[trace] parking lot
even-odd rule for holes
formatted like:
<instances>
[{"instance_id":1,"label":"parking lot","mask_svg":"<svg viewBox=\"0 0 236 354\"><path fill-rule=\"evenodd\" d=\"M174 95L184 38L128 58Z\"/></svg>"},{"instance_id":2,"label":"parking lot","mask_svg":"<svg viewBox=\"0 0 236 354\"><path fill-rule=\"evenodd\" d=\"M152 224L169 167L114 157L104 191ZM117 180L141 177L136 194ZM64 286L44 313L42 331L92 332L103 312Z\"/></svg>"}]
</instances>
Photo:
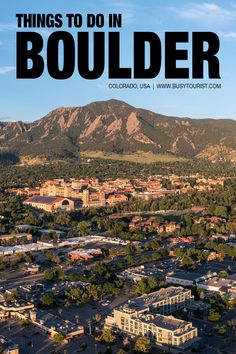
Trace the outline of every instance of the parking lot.
<instances>
[{"instance_id":1,"label":"parking lot","mask_svg":"<svg viewBox=\"0 0 236 354\"><path fill-rule=\"evenodd\" d=\"M6 321L0 321L1 329L1 334L19 344L20 354L49 354L58 353L62 354L66 353L70 354L74 353L95 354L100 351L104 351L106 348L106 346L96 342L92 336L88 335L78 337L71 341L67 344L58 344L47 336L41 332L35 327L31 325L25 327L20 324L18 320L13 319ZM115 350L118 350L117 346Z\"/></svg>"}]
</instances>

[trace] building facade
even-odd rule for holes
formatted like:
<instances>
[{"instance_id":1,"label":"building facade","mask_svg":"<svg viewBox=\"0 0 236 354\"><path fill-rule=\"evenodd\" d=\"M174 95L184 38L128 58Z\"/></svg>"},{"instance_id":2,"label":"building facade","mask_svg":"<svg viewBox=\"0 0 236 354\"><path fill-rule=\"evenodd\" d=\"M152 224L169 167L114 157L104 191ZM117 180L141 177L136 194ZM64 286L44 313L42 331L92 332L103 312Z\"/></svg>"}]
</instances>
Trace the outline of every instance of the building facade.
<instances>
[{"instance_id":1,"label":"building facade","mask_svg":"<svg viewBox=\"0 0 236 354\"><path fill-rule=\"evenodd\" d=\"M105 321L105 328L118 329L122 331L134 336L139 336L141 335L146 336L155 342L160 345L165 345L177 347L182 345L188 342L190 342L197 337L197 328L193 327L191 322L180 320L170 315L170 316L147 314L137 314L135 310L123 307L122 309L114 310L112 315L107 317Z\"/></svg>"},{"instance_id":2,"label":"building facade","mask_svg":"<svg viewBox=\"0 0 236 354\"><path fill-rule=\"evenodd\" d=\"M113 310L112 314L105 319L105 328L110 328L114 330L119 330L128 333L132 336L138 336L142 335L146 336L155 342L157 345L178 347L191 345L193 341L197 339L197 328L193 327L191 322L180 320L168 314L175 312L180 309L190 306L194 300L190 290L183 289L182 287L169 287L134 299L119 308Z\"/></svg>"},{"instance_id":3,"label":"building facade","mask_svg":"<svg viewBox=\"0 0 236 354\"><path fill-rule=\"evenodd\" d=\"M59 197L36 196L32 196L24 201L23 204L31 205L32 206L39 209L42 209L48 212L52 212L58 210L66 210L66 211L75 209L75 202L72 200L67 198Z\"/></svg>"}]
</instances>

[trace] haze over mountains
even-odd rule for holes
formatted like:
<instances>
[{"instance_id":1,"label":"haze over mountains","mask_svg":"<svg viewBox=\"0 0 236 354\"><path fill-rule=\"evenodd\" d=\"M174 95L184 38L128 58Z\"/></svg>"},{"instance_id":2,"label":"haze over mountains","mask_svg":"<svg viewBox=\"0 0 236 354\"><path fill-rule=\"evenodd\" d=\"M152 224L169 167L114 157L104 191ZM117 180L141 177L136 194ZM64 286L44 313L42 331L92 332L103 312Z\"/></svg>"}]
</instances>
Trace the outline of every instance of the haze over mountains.
<instances>
[{"instance_id":1,"label":"haze over mountains","mask_svg":"<svg viewBox=\"0 0 236 354\"><path fill-rule=\"evenodd\" d=\"M95 102L82 107L66 107L55 109L39 120L30 123L16 122L0 122L0 152L10 151L23 156L42 156L59 158L74 157L78 156L80 152L99 151L122 154L140 151L148 151L158 154L169 154L188 158L199 157L214 159L226 158L236 161L236 121L227 119L195 119L170 117L132 106L124 102L116 100L100 102Z\"/></svg>"}]
</instances>

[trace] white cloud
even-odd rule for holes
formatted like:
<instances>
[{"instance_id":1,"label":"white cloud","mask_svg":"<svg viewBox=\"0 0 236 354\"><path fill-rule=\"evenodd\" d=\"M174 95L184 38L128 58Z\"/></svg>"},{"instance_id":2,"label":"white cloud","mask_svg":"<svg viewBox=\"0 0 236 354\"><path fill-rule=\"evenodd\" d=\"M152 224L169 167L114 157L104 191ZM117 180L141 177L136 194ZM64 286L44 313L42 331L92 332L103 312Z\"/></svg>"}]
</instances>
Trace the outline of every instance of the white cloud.
<instances>
[{"instance_id":1,"label":"white cloud","mask_svg":"<svg viewBox=\"0 0 236 354\"><path fill-rule=\"evenodd\" d=\"M236 32L226 32L228 33L223 33L221 36L227 39L232 40L236 40Z\"/></svg>"},{"instance_id":2,"label":"white cloud","mask_svg":"<svg viewBox=\"0 0 236 354\"><path fill-rule=\"evenodd\" d=\"M118 12L122 13L123 24L128 25L135 23L136 19L140 12L145 12L150 9L148 7L143 5L131 4L127 2L123 1L117 1L113 3L112 4L112 11L118 13Z\"/></svg>"},{"instance_id":3,"label":"white cloud","mask_svg":"<svg viewBox=\"0 0 236 354\"><path fill-rule=\"evenodd\" d=\"M169 8L178 15L183 18L190 20L195 20L202 23L229 24L236 19L236 13L235 9L226 9L214 3L210 3L204 2L206 3L196 4L192 3L187 5L182 8L173 7Z\"/></svg>"},{"instance_id":4,"label":"white cloud","mask_svg":"<svg viewBox=\"0 0 236 354\"><path fill-rule=\"evenodd\" d=\"M118 7L124 9L141 10L146 10L149 8L146 6L134 4L131 4L127 2L118 1L114 3L113 2L113 6Z\"/></svg>"},{"instance_id":5,"label":"white cloud","mask_svg":"<svg viewBox=\"0 0 236 354\"><path fill-rule=\"evenodd\" d=\"M18 28L16 24L10 23L0 23L0 32L7 31L16 31L17 29Z\"/></svg>"},{"instance_id":6,"label":"white cloud","mask_svg":"<svg viewBox=\"0 0 236 354\"><path fill-rule=\"evenodd\" d=\"M124 24L128 25L134 23L135 21L135 16L133 12L132 14L132 11L125 10L125 11L122 15L122 17Z\"/></svg>"},{"instance_id":7,"label":"white cloud","mask_svg":"<svg viewBox=\"0 0 236 354\"><path fill-rule=\"evenodd\" d=\"M3 66L1 67L0 68L0 74L5 74L10 72L15 71L16 67L15 69L15 66Z\"/></svg>"}]
</instances>

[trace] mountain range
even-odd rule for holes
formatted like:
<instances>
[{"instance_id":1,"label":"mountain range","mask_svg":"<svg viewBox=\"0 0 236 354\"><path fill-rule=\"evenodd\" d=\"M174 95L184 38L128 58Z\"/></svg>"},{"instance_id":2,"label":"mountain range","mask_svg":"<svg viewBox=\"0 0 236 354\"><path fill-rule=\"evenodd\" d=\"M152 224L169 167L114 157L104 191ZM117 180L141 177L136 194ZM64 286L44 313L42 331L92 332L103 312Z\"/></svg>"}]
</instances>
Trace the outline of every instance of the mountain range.
<instances>
[{"instance_id":1,"label":"mountain range","mask_svg":"<svg viewBox=\"0 0 236 354\"><path fill-rule=\"evenodd\" d=\"M197 119L170 117L132 106L124 102L112 99L107 101L96 102L80 107L63 107L55 109L42 118L31 123L17 122L0 122L0 153L10 152L24 156L35 156L59 158L76 157L82 152L102 151L106 153L131 154L138 151L149 152L156 154L165 154L180 157L191 158L196 157L210 159L225 159L236 160L236 121L228 119Z\"/></svg>"}]
</instances>

